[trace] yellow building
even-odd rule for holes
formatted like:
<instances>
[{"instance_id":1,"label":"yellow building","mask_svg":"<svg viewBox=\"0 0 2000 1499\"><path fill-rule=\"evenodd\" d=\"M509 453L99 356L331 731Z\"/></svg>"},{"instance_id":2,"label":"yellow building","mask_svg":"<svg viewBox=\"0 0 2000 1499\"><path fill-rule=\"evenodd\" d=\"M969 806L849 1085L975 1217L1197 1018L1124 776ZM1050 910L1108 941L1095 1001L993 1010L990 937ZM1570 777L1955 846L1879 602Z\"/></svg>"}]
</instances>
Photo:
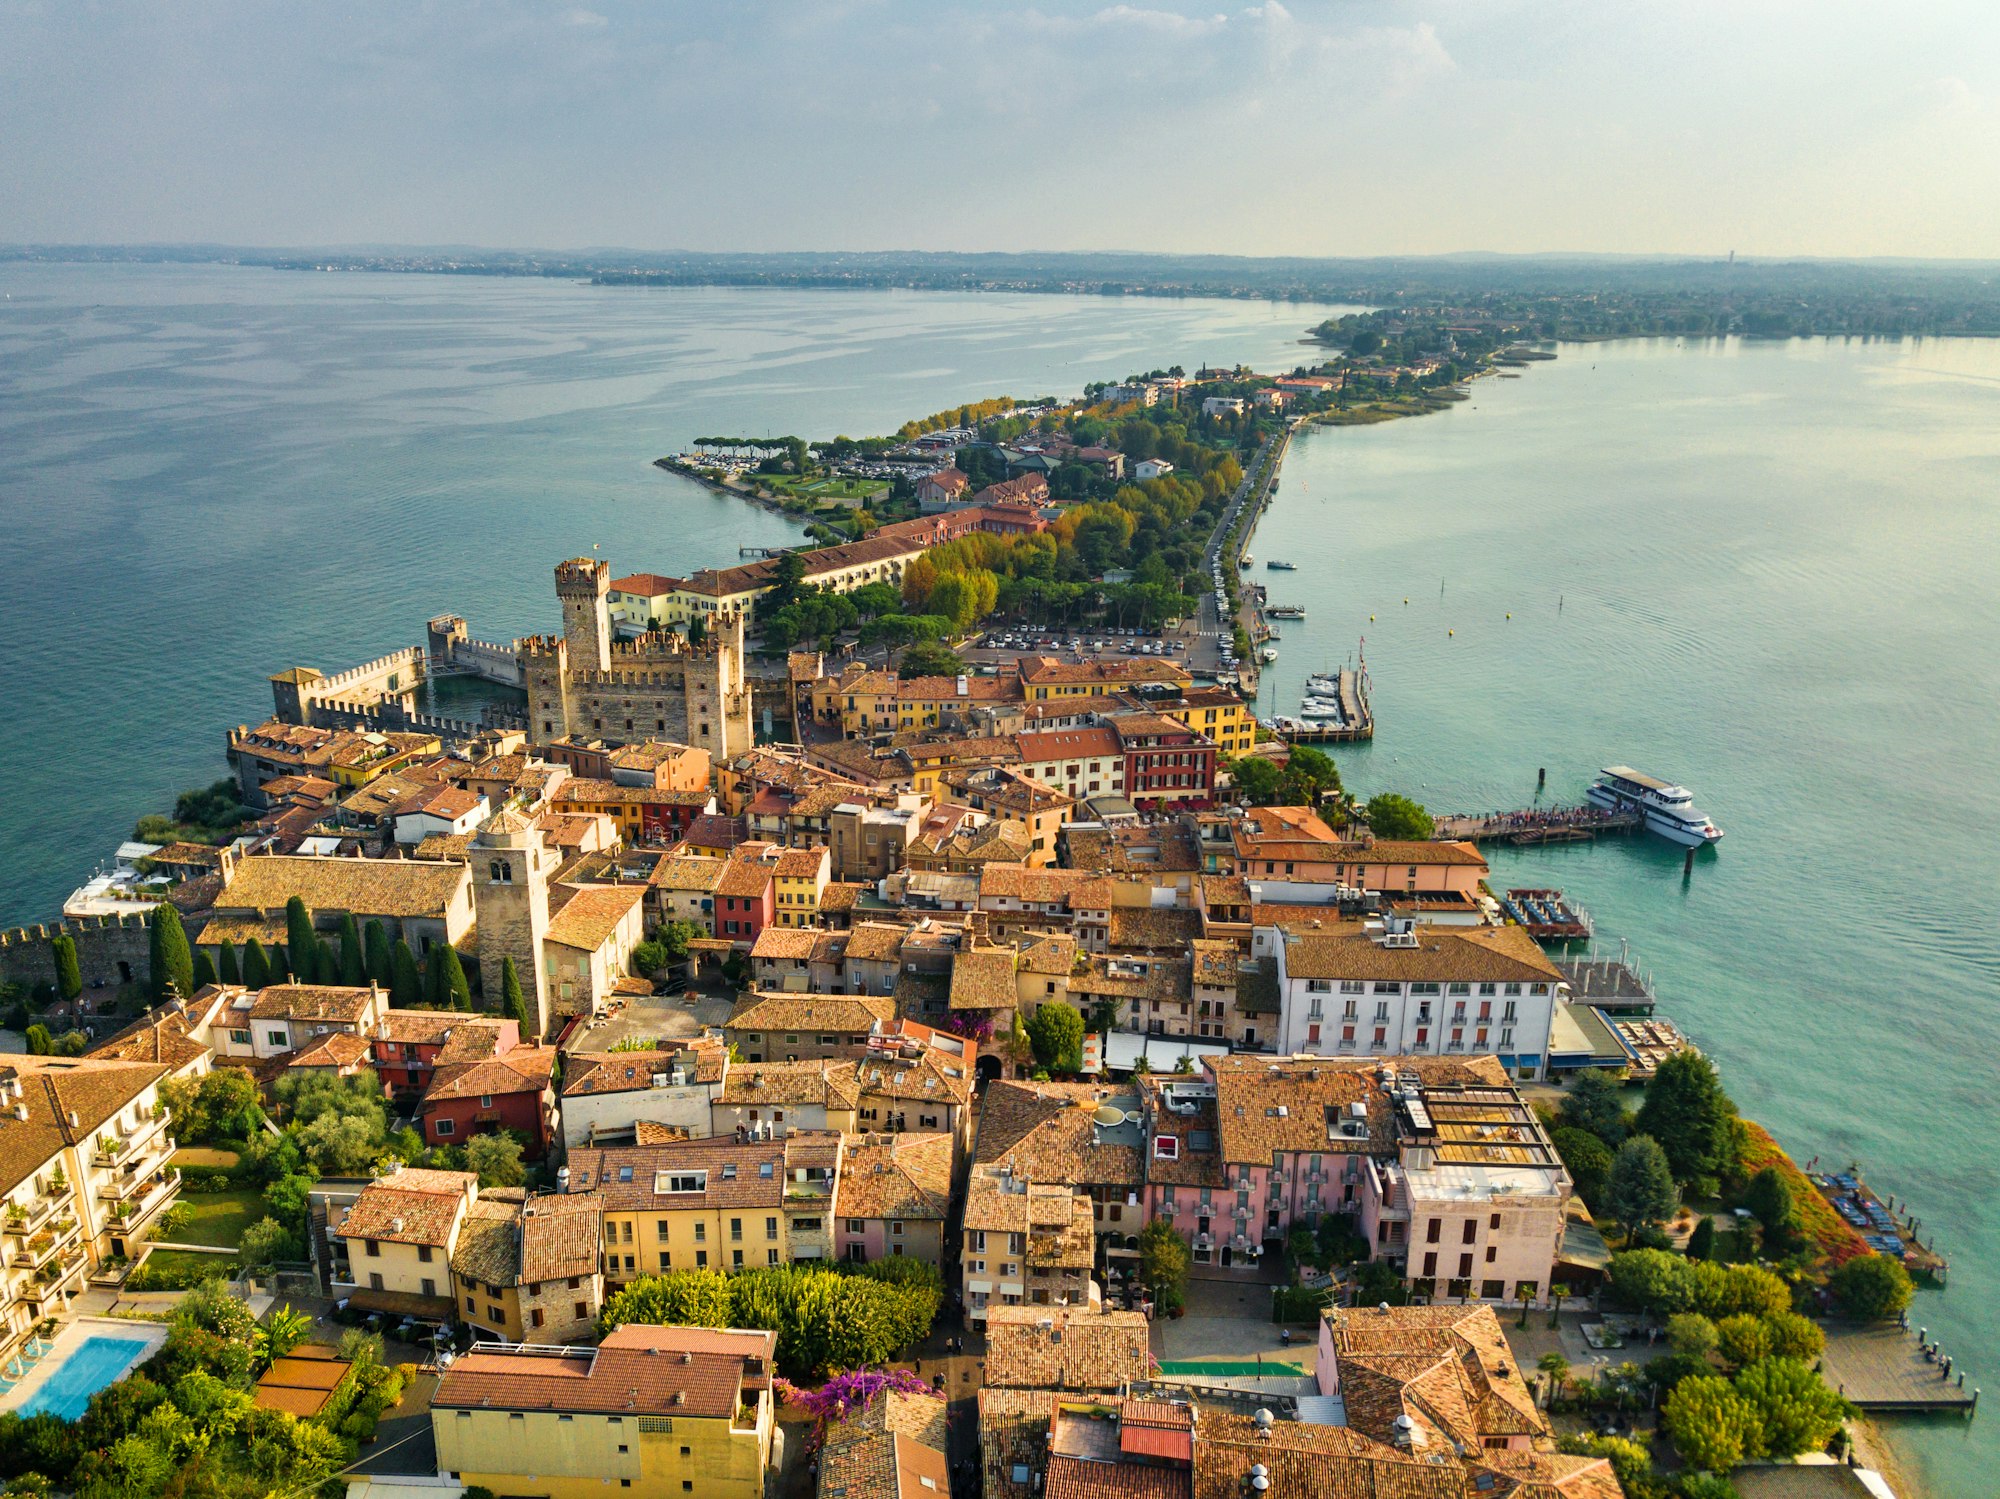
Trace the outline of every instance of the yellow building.
<instances>
[{"instance_id":1,"label":"yellow building","mask_svg":"<svg viewBox=\"0 0 2000 1499\"><path fill-rule=\"evenodd\" d=\"M499 1493L543 1499L595 1499L629 1490L635 1499L676 1499L695 1492L703 1499L761 1499L772 1446L774 1332L635 1325L618 1328L593 1349L482 1344L453 1362L440 1379L430 1407L439 1473Z\"/></svg>"},{"instance_id":2,"label":"yellow building","mask_svg":"<svg viewBox=\"0 0 2000 1499\"><path fill-rule=\"evenodd\" d=\"M602 1205L594 1193L526 1194L521 1188L495 1188L480 1194L469 1208L451 1256L453 1290L460 1320L470 1325L477 1336L545 1345L592 1339L603 1298L598 1246Z\"/></svg>"},{"instance_id":3,"label":"yellow building","mask_svg":"<svg viewBox=\"0 0 2000 1499\"><path fill-rule=\"evenodd\" d=\"M1149 698L1143 704L1148 710L1175 721L1213 741L1222 756L1236 756L1249 753L1255 746L1255 719L1248 706L1232 693L1212 688L1187 691L1178 698L1165 699Z\"/></svg>"},{"instance_id":4,"label":"yellow building","mask_svg":"<svg viewBox=\"0 0 2000 1499\"><path fill-rule=\"evenodd\" d=\"M774 871L776 920L779 926L792 928L813 926L817 920L821 894L830 880L830 858L826 847L786 849L777 859Z\"/></svg>"},{"instance_id":5,"label":"yellow building","mask_svg":"<svg viewBox=\"0 0 2000 1499\"><path fill-rule=\"evenodd\" d=\"M832 1198L842 1149L839 1135L795 1130L778 1139L704 1139L653 1145L576 1150L570 1153L566 1191L593 1192L601 1199L604 1278L613 1285L669 1270L690 1268L745 1269L832 1257Z\"/></svg>"},{"instance_id":6,"label":"yellow building","mask_svg":"<svg viewBox=\"0 0 2000 1499\"><path fill-rule=\"evenodd\" d=\"M334 1292L362 1309L451 1320L454 1310L451 1258L478 1193L477 1178L471 1173L402 1168L365 1186L340 1221L329 1228Z\"/></svg>"},{"instance_id":7,"label":"yellow building","mask_svg":"<svg viewBox=\"0 0 2000 1499\"><path fill-rule=\"evenodd\" d=\"M1162 659L1144 658L1066 662L1050 656L1022 658L1019 667L1026 702L1041 702L1102 696L1131 691L1141 687L1171 687L1183 693L1192 685L1192 676L1182 665Z\"/></svg>"},{"instance_id":8,"label":"yellow building","mask_svg":"<svg viewBox=\"0 0 2000 1499\"><path fill-rule=\"evenodd\" d=\"M344 791L359 788L381 776L417 762L432 759L441 753L443 743L437 735L425 733L358 732L343 738L333 752L328 765L328 774Z\"/></svg>"}]
</instances>

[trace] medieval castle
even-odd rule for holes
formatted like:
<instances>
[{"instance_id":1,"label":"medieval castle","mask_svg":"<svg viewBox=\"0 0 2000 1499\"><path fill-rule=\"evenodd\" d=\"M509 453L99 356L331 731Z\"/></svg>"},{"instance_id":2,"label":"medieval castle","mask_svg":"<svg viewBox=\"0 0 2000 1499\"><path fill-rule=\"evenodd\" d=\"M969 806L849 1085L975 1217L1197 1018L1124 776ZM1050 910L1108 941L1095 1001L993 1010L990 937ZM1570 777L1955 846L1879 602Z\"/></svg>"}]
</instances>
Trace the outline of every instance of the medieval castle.
<instances>
[{"instance_id":1,"label":"medieval castle","mask_svg":"<svg viewBox=\"0 0 2000 1499\"><path fill-rule=\"evenodd\" d=\"M609 609L610 569L601 559L577 558L557 564L554 579L563 617L562 635L526 637L516 642L530 734L542 743L569 734L620 740L666 739L706 749L718 762L753 747L751 695L744 677L744 620L739 612L713 615L703 639L696 644L671 631L654 631L627 642L613 642Z\"/></svg>"}]
</instances>

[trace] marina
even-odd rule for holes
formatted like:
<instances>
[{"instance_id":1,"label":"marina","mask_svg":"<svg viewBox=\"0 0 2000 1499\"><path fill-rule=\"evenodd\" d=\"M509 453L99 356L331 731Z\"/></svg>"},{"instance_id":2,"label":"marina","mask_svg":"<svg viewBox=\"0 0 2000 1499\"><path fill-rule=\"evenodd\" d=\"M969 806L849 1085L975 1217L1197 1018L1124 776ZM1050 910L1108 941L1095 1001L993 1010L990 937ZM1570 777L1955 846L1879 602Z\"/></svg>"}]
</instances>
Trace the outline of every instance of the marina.
<instances>
[{"instance_id":1,"label":"marina","mask_svg":"<svg viewBox=\"0 0 2000 1499\"><path fill-rule=\"evenodd\" d=\"M1640 831L1644 818L1635 811L1616 811L1590 806L1439 816L1434 819L1434 837L1444 840L1474 842L1504 841L1519 846L1588 841L1601 834L1622 834Z\"/></svg>"},{"instance_id":2,"label":"marina","mask_svg":"<svg viewBox=\"0 0 2000 1499\"><path fill-rule=\"evenodd\" d=\"M1808 1170L1808 1178L1818 1192L1875 1252L1901 1259L1912 1275L1943 1284L1949 1264L1918 1236L1921 1224L1908 1210L1907 1202L1899 1213L1892 1195L1884 1201L1868 1187L1857 1166L1850 1165L1847 1172L1834 1174Z\"/></svg>"},{"instance_id":3,"label":"marina","mask_svg":"<svg viewBox=\"0 0 2000 1499\"><path fill-rule=\"evenodd\" d=\"M1368 698L1368 679L1366 665L1313 674L1306 679L1304 700L1298 715L1274 718L1272 726L1280 736L1293 743L1354 742L1373 738L1374 724Z\"/></svg>"},{"instance_id":4,"label":"marina","mask_svg":"<svg viewBox=\"0 0 2000 1499\"><path fill-rule=\"evenodd\" d=\"M1567 902L1561 890L1550 888L1515 888L1507 890L1500 904L1503 912L1539 942L1564 942L1586 940L1592 935L1592 924L1587 913Z\"/></svg>"}]
</instances>

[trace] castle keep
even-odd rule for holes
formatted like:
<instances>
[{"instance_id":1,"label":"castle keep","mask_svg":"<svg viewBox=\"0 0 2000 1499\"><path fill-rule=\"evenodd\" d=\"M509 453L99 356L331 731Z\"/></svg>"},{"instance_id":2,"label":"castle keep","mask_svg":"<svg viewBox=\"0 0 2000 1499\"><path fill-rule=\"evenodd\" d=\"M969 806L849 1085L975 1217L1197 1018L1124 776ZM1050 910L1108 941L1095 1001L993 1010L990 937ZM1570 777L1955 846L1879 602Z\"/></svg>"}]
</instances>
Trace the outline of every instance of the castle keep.
<instances>
[{"instance_id":1,"label":"castle keep","mask_svg":"<svg viewBox=\"0 0 2000 1499\"><path fill-rule=\"evenodd\" d=\"M556 565L555 580L564 623L562 635L524 637L516 645L531 734L544 743L567 734L628 740L667 739L707 749L718 761L753 747L751 697L743 675L744 621L739 611L720 612L709 619L704 640L694 644L672 631L653 631L628 642L614 642L609 607L610 569L604 561L580 557Z\"/></svg>"}]
</instances>

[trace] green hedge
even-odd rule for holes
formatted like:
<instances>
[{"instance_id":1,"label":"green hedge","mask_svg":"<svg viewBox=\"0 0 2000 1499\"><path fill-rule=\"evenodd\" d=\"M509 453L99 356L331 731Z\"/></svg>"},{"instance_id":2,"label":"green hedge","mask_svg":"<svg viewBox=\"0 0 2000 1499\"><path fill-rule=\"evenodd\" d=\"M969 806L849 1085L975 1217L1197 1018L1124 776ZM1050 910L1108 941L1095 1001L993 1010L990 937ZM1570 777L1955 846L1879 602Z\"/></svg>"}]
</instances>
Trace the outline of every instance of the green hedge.
<instances>
[{"instance_id":1,"label":"green hedge","mask_svg":"<svg viewBox=\"0 0 2000 1499\"><path fill-rule=\"evenodd\" d=\"M1274 1323L1316 1323L1322 1310L1332 1303L1332 1289L1316 1290L1302 1286L1290 1285L1275 1288L1273 1296L1272 1319Z\"/></svg>"}]
</instances>

